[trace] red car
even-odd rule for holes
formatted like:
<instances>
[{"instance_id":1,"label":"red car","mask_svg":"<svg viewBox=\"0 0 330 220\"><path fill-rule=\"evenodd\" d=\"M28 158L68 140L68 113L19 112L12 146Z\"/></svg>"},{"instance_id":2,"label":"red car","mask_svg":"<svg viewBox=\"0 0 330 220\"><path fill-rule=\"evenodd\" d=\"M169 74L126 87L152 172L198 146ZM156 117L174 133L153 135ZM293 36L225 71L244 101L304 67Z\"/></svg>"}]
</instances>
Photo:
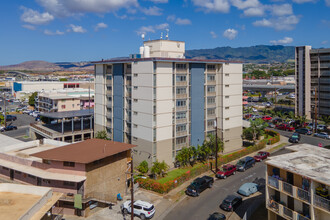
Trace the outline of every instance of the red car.
<instances>
[{"instance_id":1,"label":"red car","mask_svg":"<svg viewBox=\"0 0 330 220\"><path fill-rule=\"evenodd\" d=\"M253 114L245 114L244 118L245 117L247 119L251 118Z\"/></svg>"},{"instance_id":2,"label":"red car","mask_svg":"<svg viewBox=\"0 0 330 220\"><path fill-rule=\"evenodd\" d=\"M272 119L272 117L268 116L264 116L263 115L262 120L267 121L273 120Z\"/></svg>"},{"instance_id":3,"label":"red car","mask_svg":"<svg viewBox=\"0 0 330 220\"><path fill-rule=\"evenodd\" d=\"M267 152L262 151L258 152L258 154L254 156L254 158L257 162L261 162L263 160L267 159L267 158L270 154Z\"/></svg>"},{"instance_id":4,"label":"red car","mask_svg":"<svg viewBox=\"0 0 330 220\"><path fill-rule=\"evenodd\" d=\"M294 131L296 129L294 127L290 126L287 124L279 124L281 125L276 125L276 128L280 130L290 131Z\"/></svg>"},{"instance_id":5,"label":"red car","mask_svg":"<svg viewBox=\"0 0 330 220\"><path fill-rule=\"evenodd\" d=\"M231 175L234 175L236 172L236 167L235 165L227 164L225 165L223 165L221 169L217 172L216 177L218 178L220 178L227 179L225 178Z\"/></svg>"}]
</instances>

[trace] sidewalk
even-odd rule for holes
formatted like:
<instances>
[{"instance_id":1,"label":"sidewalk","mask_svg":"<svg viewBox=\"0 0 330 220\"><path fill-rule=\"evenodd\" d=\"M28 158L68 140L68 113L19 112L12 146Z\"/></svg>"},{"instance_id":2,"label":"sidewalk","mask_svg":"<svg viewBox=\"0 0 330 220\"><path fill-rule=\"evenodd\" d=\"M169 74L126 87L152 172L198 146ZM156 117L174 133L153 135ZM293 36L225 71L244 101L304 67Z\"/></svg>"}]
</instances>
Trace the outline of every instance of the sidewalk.
<instances>
[{"instance_id":1,"label":"sidewalk","mask_svg":"<svg viewBox=\"0 0 330 220\"><path fill-rule=\"evenodd\" d=\"M180 202L187 197L184 192L187 186L191 184L193 179L187 181L169 192L165 195L160 194L142 189L138 189L134 194L134 199L146 201L152 203L155 207L156 211L155 215L153 219L161 220L165 218L168 213L172 211L175 206ZM124 196L123 201L118 202L112 209L106 208L102 209L91 216L84 219L93 220L99 220L108 219L119 220L130 219L130 216L123 216L120 210L120 205L125 201L130 199L130 194ZM262 151L268 151L273 148L283 143L288 144L288 138L281 136L281 140L273 145L267 145ZM65 219L70 220L80 220L84 218L73 216L65 216ZM212 171L208 171L194 178L205 176L204 175L214 176L214 173ZM245 156L253 156L257 153L255 152ZM239 159L230 162L235 164ZM133 219L140 219L138 216ZM230 220L232 218L229 216Z\"/></svg>"}]
</instances>

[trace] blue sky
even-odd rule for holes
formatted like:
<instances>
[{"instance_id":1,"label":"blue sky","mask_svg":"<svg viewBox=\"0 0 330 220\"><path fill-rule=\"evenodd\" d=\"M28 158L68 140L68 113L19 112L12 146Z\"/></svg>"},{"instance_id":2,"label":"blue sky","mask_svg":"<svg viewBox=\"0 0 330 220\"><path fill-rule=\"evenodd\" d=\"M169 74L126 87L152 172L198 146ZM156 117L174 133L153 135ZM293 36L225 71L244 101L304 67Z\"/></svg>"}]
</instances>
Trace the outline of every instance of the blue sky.
<instances>
[{"instance_id":1,"label":"blue sky","mask_svg":"<svg viewBox=\"0 0 330 220\"><path fill-rule=\"evenodd\" d=\"M269 1L253 0L94 0L12 0L0 2L0 30L0 65L9 65L31 60L43 60L51 62L68 61L90 61L122 56L127 56L132 53L137 53L142 41L140 35L145 32L146 39L159 39L162 33L169 29L169 37L173 40L181 40L186 42L186 49L193 49L212 48L224 46L239 47L243 46L279 44L284 45L310 45L314 48L330 47L330 0L273 0Z\"/></svg>"}]
</instances>

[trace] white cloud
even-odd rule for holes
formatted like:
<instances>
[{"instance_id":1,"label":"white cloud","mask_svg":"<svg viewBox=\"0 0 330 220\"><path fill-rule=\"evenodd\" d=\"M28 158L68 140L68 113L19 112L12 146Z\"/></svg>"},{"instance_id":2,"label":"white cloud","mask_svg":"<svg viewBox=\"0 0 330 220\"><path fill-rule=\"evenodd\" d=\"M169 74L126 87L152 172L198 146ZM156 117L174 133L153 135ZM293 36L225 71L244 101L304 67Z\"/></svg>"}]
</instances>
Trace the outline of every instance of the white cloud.
<instances>
[{"instance_id":1,"label":"white cloud","mask_svg":"<svg viewBox=\"0 0 330 220\"><path fill-rule=\"evenodd\" d=\"M309 2L314 2L317 0L293 0L293 2L300 4L306 3Z\"/></svg>"},{"instance_id":2,"label":"white cloud","mask_svg":"<svg viewBox=\"0 0 330 220\"><path fill-rule=\"evenodd\" d=\"M174 15L170 15L167 17L167 21L174 22L176 18L176 16Z\"/></svg>"},{"instance_id":3,"label":"white cloud","mask_svg":"<svg viewBox=\"0 0 330 220\"><path fill-rule=\"evenodd\" d=\"M243 14L248 17L259 16L263 16L264 14L264 9L263 7L260 7L256 8L249 8L243 11L245 12Z\"/></svg>"},{"instance_id":4,"label":"white cloud","mask_svg":"<svg viewBox=\"0 0 330 220\"><path fill-rule=\"evenodd\" d=\"M100 23L98 23L95 28L95 31L98 31L99 29L103 29L108 27L108 25L102 22Z\"/></svg>"},{"instance_id":5,"label":"white cloud","mask_svg":"<svg viewBox=\"0 0 330 220\"><path fill-rule=\"evenodd\" d=\"M24 11L22 15L21 16L21 20L24 22L29 23L35 25L41 25L46 24L53 20L54 20L54 16L47 12L41 13L39 12L25 7L21 7L22 10Z\"/></svg>"},{"instance_id":6,"label":"white cloud","mask_svg":"<svg viewBox=\"0 0 330 220\"><path fill-rule=\"evenodd\" d=\"M60 17L67 16L71 16L76 14L87 13L91 12L94 13L101 13L112 12L122 8L138 7L138 3L137 0L36 0L42 6L49 12L54 15Z\"/></svg>"},{"instance_id":7,"label":"white cloud","mask_svg":"<svg viewBox=\"0 0 330 220\"><path fill-rule=\"evenodd\" d=\"M47 35L64 35L64 32L62 32L58 30L57 30L54 32L50 31L46 29L45 31L44 29L44 34Z\"/></svg>"},{"instance_id":8,"label":"white cloud","mask_svg":"<svg viewBox=\"0 0 330 220\"><path fill-rule=\"evenodd\" d=\"M155 3L168 3L168 0L148 0Z\"/></svg>"},{"instance_id":9,"label":"white cloud","mask_svg":"<svg viewBox=\"0 0 330 220\"><path fill-rule=\"evenodd\" d=\"M323 45L328 44L328 42L329 41L325 40L320 43Z\"/></svg>"},{"instance_id":10,"label":"white cloud","mask_svg":"<svg viewBox=\"0 0 330 220\"><path fill-rule=\"evenodd\" d=\"M224 31L223 35L224 37L230 39L228 40L232 40L235 39L238 33L238 31L234 29L228 29Z\"/></svg>"},{"instance_id":11,"label":"white cloud","mask_svg":"<svg viewBox=\"0 0 330 220\"><path fill-rule=\"evenodd\" d=\"M326 6L330 7L330 0L325 0Z\"/></svg>"},{"instance_id":12,"label":"white cloud","mask_svg":"<svg viewBox=\"0 0 330 220\"><path fill-rule=\"evenodd\" d=\"M283 39L277 40L271 40L270 43L277 45L289 44L293 42L293 38L289 37L284 37Z\"/></svg>"},{"instance_id":13,"label":"white cloud","mask_svg":"<svg viewBox=\"0 0 330 220\"><path fill-rule=\"evenodd\" d=\"M243 9L252 8L256 8L260 6L261 5L259 1L257 0L244 0L246 1L240 0L231 0L232 5L242 10Z\"/></svg>"},{"instance_id":14,"label":"white cloud","mask_svg":"<svg viewBox=\"0 0 330 220\"><path fill-rule=\"evenodd\" d=\"M193 4L196 6L200 7L200 9L206 12L215 12L228 13L230 9L230 5L228 0L192 0Z\"/></svg>"},{"instance_id":15,"label":"white cloud","mask_svg":"<svg viewBox=\"0 0 330 220\"><path fill-rule=\"evenodd\" d=\"M158 7L154 6L147 8L141 8L141 10L144 14L154 16L158 16L162 15L162 9Z\"/></svg>"},{"instance_id":16,"label":"white cloud","mask_svg":"<svg viewBox=\"0 0 330 220\"><path fill-rule=\"evenodd\" d=\"M273 15L278 16L282 16L289 15L293 14L292 6L289 4L282 4L280 5L274 5L270 6L270 9Z\"/></svg>"},{"instance_id":17,"label":"white cloud","mask_svg":"<svg viewBox=\"0 0 330 220\"><path fill-rule=\"evenodd\" d=\"M214 31L210 31L211 37L215 39L216 38L218 37L216 33Z\"/></svg>"},{"instance_id":18,"label":"white cloud","mask_svg":"<svg viewBox=\"0 0 330 220\"><path fill-rule=\"evenodd\" d=\"M76 33L84 33L88 31L81 26L70 24L70 28L72 28L67 31L72 31Z\"/></svg>"},{"instance_id":19,"label":"white cloud","mask_svg":"<svg viewBox=\"0 0 330 220\"><path fill-rule=\"evenodd\" d=\"M162 24L161 24L153 26L149 25L150 26L143 26L139 28L136 32L139 36L140 34L155 33L156 31L157 30L164 30L168 28L169 28L169 24L168 23L164 23Z\"/></svg>"},{"instance_id":20,"label":"white cloud","mask_svg":"<svg viewBox=\"0 0 330 220\"><path fill-rule=\"evenodd\" d=\"M295 15L291 15L289 16L285 16L268 19L264 19L256 21L252 24L255 26L266 27L274 28L276 30L290 30L294 29L295 25L299 23L299 17Z\"/></svg>"},{"instance_id":21,"label":"white cloud","mask_svg":"<svg viewBox=\"0 0 330 220\"><path fill-rule=\"evenodd\" d=\"M191 21L189 19L185 19L177 18L175 22L175 24L180 25L191 25Z\"/></svg>"},{"instance_id":22,"label":"white cloud","mask_svg":"<svg viewBox=\"0 0 330 220\"><path fill-rule=\"evenodd\" d=\"M24 25L22 25L22 27L30 30L36 30L36 27L32 25L26 24Z\"/></svg>"}]
</instances>

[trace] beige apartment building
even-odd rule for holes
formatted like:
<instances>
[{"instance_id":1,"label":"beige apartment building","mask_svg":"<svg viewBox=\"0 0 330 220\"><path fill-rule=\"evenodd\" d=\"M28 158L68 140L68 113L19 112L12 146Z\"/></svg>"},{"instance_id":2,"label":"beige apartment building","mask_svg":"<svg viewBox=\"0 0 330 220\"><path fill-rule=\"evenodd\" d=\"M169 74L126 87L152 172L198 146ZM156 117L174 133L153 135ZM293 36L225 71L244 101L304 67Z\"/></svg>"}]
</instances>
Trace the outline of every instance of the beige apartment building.
<instances>
[{"instance_id":1,"label":"beige apartment building","mask_svg":"<svg viewBox=\"0 0 330 220\"><path fill-rule=\"evenodd\" d=\"M108 134L113 140L131 143L137 146L137 152L134 156L135 164L147 159L149 164L157 160L164 161L172 167L176 154L182 147L202 145L208 134L215 134L215 123L217 119L218 133L219 137L223 140L226 152L237 150L242 146L242 64L238 62L231 62L220 60L186 59L184 55L185 49L185 41L157 40L145 41L140 50L140 54L131 55L131 58L105 60L94 62L95 68L95 131L106 130Z\"/></svg>"},{"instance_id":2,"label":"beige apartment building","mask_svg":"<svg viewBox=\"0 0 330 220\"><path fill-rule=\"evenodd\" d=\"M268 220L286 219L299 220L326 220L330 219L330 200L329 196L330 184L330 150L306 144L300 144L286 148L295 152L271 157L266 162L267 166L266 173L266 206L268 210Z\"/></svg>"}]
</instances>

